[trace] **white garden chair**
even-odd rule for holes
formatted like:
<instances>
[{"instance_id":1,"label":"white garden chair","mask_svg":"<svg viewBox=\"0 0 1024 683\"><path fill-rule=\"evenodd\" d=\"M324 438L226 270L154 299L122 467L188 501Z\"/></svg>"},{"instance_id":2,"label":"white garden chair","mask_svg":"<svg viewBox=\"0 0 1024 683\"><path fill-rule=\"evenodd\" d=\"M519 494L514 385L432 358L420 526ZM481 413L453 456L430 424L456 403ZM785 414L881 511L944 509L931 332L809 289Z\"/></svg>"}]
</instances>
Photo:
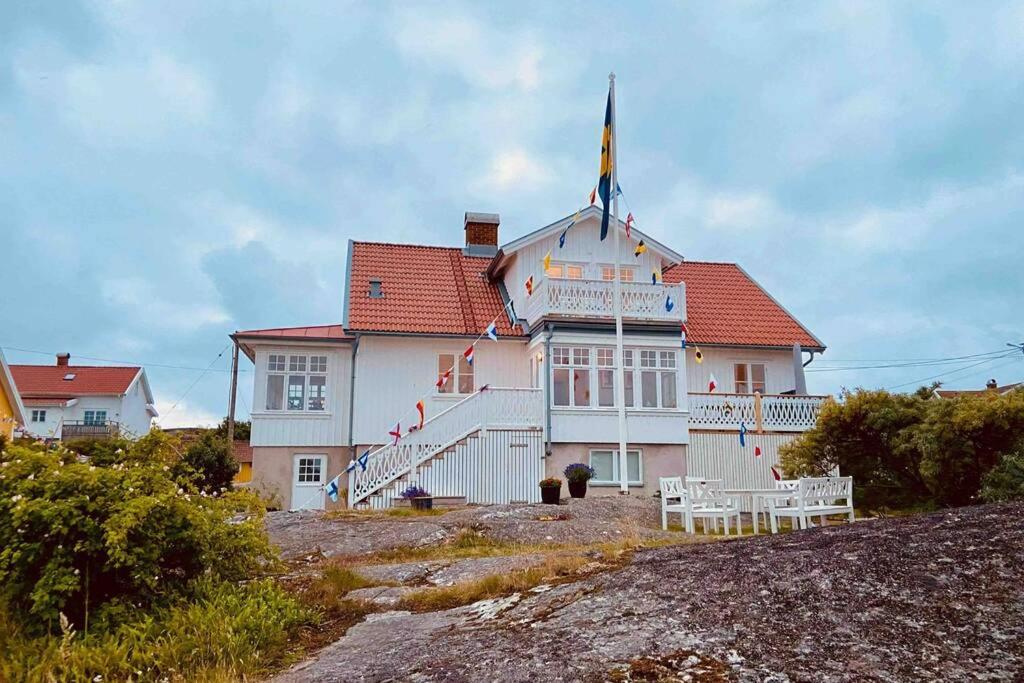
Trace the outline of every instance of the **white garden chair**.
<instances>
[{"instance_id":1,"label":"white garden chair","mask_svg":"<svg viewBox=\"0 0 1024 683\"><path fill-rule=\"evenodd\" d=\"M723 522L725 535L729 535L730 526L729 519L735 517L738 536L742 534L742 530L739 507L735 500L725 494L723 480L688 478L686 486L687 497L683 500L687 507L687 532L695 533L695 519L701 519L703 533L708 533L708 520L713 522L716 532L719 519Z\"/></svg>"},{"instance_id":2,"label":"white garden chair","mask_svg":"<svg viewBox=\"0 0 1024 683\"><path fill-rule=\"evenodd\" d=\"M680 512L682 525L689 530L687 526L687 511L686 500L687 494L681 477L659 477L659 485L661 496L662 518L662 530L668 530L668 513Z\"/></svg>"},{"instance_id":3,"label":"white garden chair","mask_svg":"<svg viewBox=\"0 0 1024 683\"><path fill-rule=\"evenodd\" d=\"M823 524L826 516L841 514L848 516L849 521L854 521L854 514L852 494L853 486L852 477L799 478L792 497L786 500L768 499L772 533L778 533L778 518L789 517L794 527L798 522L800 530L808 528L810 517L820 517Z\"/></svg>"}]
</instances>

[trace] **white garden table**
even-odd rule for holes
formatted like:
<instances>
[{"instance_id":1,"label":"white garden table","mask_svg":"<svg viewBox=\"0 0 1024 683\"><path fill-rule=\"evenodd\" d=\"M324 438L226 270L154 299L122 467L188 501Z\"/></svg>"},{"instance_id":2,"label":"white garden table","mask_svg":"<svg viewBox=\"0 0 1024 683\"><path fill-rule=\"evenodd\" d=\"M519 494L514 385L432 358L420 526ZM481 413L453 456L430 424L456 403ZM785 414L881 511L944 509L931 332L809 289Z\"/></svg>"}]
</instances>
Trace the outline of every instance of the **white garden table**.
<instances>
[{"instance_id":1,"label":"white garden table","mask_svg":"<svg viewBox=\"0 0 1024 683\"><path fill-rule=\"evenodd\" d=\"M725 495L735 498L750 498L753 524L753 532L756 536L759 532L759 516L764 511L764 502L769 499L786 500L794 495L792 490L774 488L728 488L722 489Z\"/></svg>"}]
</instances>

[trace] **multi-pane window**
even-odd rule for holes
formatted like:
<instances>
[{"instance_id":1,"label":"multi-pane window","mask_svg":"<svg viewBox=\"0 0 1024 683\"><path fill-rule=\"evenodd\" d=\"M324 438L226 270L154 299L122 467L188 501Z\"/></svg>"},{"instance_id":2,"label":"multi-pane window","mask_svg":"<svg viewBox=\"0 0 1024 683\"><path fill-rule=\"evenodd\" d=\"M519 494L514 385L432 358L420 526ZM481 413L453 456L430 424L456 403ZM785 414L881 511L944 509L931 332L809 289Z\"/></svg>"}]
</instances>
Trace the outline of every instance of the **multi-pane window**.
<instances>
[{"instance_id":1,"label":"multi-pane window","mask_svg":"<svg viewBox=\"0 0 1024 683\"><path fill-rule=\"evenodd\" d=\"M552 405L559 407L590 407L609 408L616 406L616 372L615 349L606 347L579 347L555 346L551 351L552 383ZM678 407L677 374L677 355L675 351L656 349L625 349L623 369L625 406L658 409L674 409Z\"/></svg>"},{"instance_id":2,"label":"multi-pane window","mask_svg":"<svg viewBox=\"0 0 1024 683\"><path fill-rule=\"evenodd\" d=\"M86 410L84 413L84 423L87 425L101 425L106 423L107 419L107 410Z\"/></svg>"},{"instance_id":3,"label":"multi-pane window","mask_svg":"<svg viewBox=\"0 0 1024 683\"><path fill-rule=\"evenodd\" d=\"M443 353L438 355L438 371L437 378L441 379L450 369L451 373L447 381L441 386L437 388L438 393L445 394L471 394L474 390L474 368L462 354L449 354Z\"/></svg>"},{"instance_id":4,"label":"multi-pane window","mask_svg":"<svg viewBox=\"0 0 1024 683\"><path fill-rule=\"evenodd\" d=\"M298 459L297 483L320 483L322 480L322 467L323 459L319 457L303 458Z\"/></svg>"},{"instance_id":5,"label":"multi-pane window","mask_svg":"<svg viewBox=\"0 0 1024 683\"><path fill-rule=\"evenodd\" d=\"M583 269L582 265L561 263L552 263L546 272L547 276L551 278L568 279L583 279Z\"/></svg>"},{"instance_id":6,"label":"multi-pane window","mask_svg":"<svg viewBox=\"0 0 1024 683\"><path fill-rule=\"evenodd\" d=\"M634 281L635 273L635 269L630 266L619 266L619 275L620 281L626 282L630 282ZM614 275L615 267L610 265L601 266L601 280L610 281L614 280Z\"/></svg>"},{"instance_id":7,"label":"multi-pane window","mask_svg":"<svg viewBox=\"0 0 1024 683\"><path fill-rule=\"evenodd\" d=\"M592 450L590 454L590 466L596 471L591 484L620 484L620 459L618 450ZM635 485L642 485L642 463L640 451L627 450L627 483Z\"/></svg>"},{"instance_id":8,"label":"multi-pane window","mask_svg":"<svg viewBox=\"0 0 1024 683\"><path fill-rule=\"evenodd\" d=\"M759 393L764 394L766 387L766 373L765 364L761 363L736 363L734 366L734 378L735 392L741 394Z\"/></svg>"},{"instance_id":9,"label":"multi-pane window","mask_svg":"<svg viewBox=\"0 0 1024 683\"><path fill-rule=\"evenodd\" d=\"M299 355L269 354L267 360L267 387L265 405L267 410L310 411L319 412L326 410L327 386L327 355Z\"/></svg>"},{"instance_id":10,"label":"multi-pane window","mask_svg":"<svg viewBox=\"0 0 1024 683\"><path fill-rule=\"evenodd\" d=\"M590 373L591 357L591 349L587 347L554 347L552 351L553 379L553 402L555 406L589 407L591 403Z\"/></svg>"},{"instance_id":11,"label":"multi-pane window","mask_svg":"<svg viewBox=\"0 0 1024 683\"><path fill-rule=\"evenodd\" d=\"M31 415L31 422L36 423L46 422L46 410L32 410Z\"/></svg>"}]
</instances>

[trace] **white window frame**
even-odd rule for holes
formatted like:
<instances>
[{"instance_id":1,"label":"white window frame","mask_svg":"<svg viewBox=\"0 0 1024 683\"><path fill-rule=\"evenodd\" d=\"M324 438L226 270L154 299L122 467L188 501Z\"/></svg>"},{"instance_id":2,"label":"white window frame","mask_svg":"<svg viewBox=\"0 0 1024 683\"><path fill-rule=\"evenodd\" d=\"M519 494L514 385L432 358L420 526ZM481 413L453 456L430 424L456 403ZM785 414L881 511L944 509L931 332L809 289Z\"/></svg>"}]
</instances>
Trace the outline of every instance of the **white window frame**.
<instances>
[{"instance_id":1,"label":"white window frame","mask_svg":"<svg viewBox=\"0 0 1024 683\"><path fill-rule=\"evenodd\" d=\"M107 410L101 410L91 409L83 411L83 423L89 425L102 425L108 422L107 414L108 414Z\"/></svg>"},{"instance_id":2,"label":"white window frame","mask_svg":"<svg viewBox=\"0 0 1024 683\"><path fill-rule=\"evenodd\" d=\"M33 409L31 412L31 423L41 423L46 422L46 417L47 411L44 409Z\"/></svg>"},{"instance_id":3,"label":"white window frame","mask_svg":"<svg viewBox=\"0 0 1024 683\"><path fill-rule=\"evenodd\" d=\"M593 468L593 457L595 453L603 454L610 453L612 458L612 470L613 480L599 480L596 477L589 482L591 486L619 486L621 483L618 477L619 457L619 452L617 448L595 448L589 450L588 457L588 464ZM638 458L638 471L639 479L626 481L629 486L644 486L644 474L643 449L631 449L627 448L627 460L630 454L636 453Z\"/></svg>"},{"instance_id":4,"label":"white window frame","mask_svg":"<svg viewBox=\"0 0 1024 683\"><path fill-rule=\"evenodd\" d=\"M442 397L464 397L476 392L476 368L474 364L469 364L462 351L441 351L436 354L437 359L435 380L435 396ZM452 371L447 383L442 387L437 387L436 383L441 377L443 373L442 366L446 369L450 367ZM472 384L468 392L460 391L461 378L468 375L472 379ZM441 359L447 356L453 357L450 363Z\"/></svg>"},{"instance_id":5,"label":"white window frame","mask_svg":"<svg viewBox=\"0 0 1024 683\"><path fill-rule=\"evenodd\" d=\"M546 272L547 277L554 279L581 280L585 278L585 264L562 261L552 262L550 267ZM578 276L570 275L570 269L578 269Z\"/></svg>"},{"instance_id":6,"label":"white window frame","mask_svg":"<svg viewBox=\"0 0 1024 683\"><path fill-rule=\"evenodd\" d=\"M329 375L330 363L329 354L325 352L306 352L294 353L290 351L268 353L264 362L265 374L264 391L264 410L269 413L280 414L300 414L321 415L326 414L329 409L329 392L330 384ZM302 377L302 395L299 407L290 407L289 391L292 386L291 377ZM269 405L271 378L280 377L282 384L280 406L274 407ZM320 407L316 408L310 390L313 377L322 380L322 400Z\"/></svg>"},{"instance_id":7,"label":"white window frame","mask_svg":"<svg viewBox=\"0 0 1024 683\"><path fill-rule=\"evenodd\" d=\"M768 382L768 363L765 361L741 361L733 361L733 391L737 394L751 395L756 392L753 376L753 366L763 366L763 381L759 383L762 385L760 392L762 396L766 393ZM736 379L736 369L741 366L745 368L744 372L747 379L742 381ZM744 386L741 390L741 381Z\"/></svg>"},{"instance_id":8,"label":"white window frame","mask_svg":"<svg viewBox=\"0 0 1024 683\"><path fill-rule=\"evenodd\" d=\"M614 348L602 345L560 343L552 346L549 368L551 385L550 407L554 409L593 410L613 410L617 407L616 370ZM652 411L671 410L681 410L682 402L679 390L683 383L680 377L680 358L677 350L663 347L628 347L623 350L625 357L624 378L628 386L632 386L632 401L625 391L627 409ZM577 405L573 382L576 370L587 370L589 374L589 405ZM558 370L569 370L569 404L565 405L555 403L556 374ZM613 405L600 405L600 372L609 370L613 371L612 393ZM643 406L643 372L655 372L655 406ZM675 405L666 405L663 389L664 382L662 375L671 372L675 377L675 394L672 398ZM577 363L576 349L589 349L589 362L586 366ZM647 353L653 354L654 365L642 366L641 357ZM568 363L558 362L568 352ZM611 351L611 364L608 363L608 351Z\"/></svg>"},{"instance_id":9,"label":"white window frame","mask_svg":"<svg viewBox=\"0 0 1024 683\"><path fill-rule=\"evenodd\" d=\"M636 282L636 267L625 265L619 265L619 277L621 282ZM615 268L614 264L600 264L600 276L602 281L613 281Z\"/></svg>"}]
</instances>

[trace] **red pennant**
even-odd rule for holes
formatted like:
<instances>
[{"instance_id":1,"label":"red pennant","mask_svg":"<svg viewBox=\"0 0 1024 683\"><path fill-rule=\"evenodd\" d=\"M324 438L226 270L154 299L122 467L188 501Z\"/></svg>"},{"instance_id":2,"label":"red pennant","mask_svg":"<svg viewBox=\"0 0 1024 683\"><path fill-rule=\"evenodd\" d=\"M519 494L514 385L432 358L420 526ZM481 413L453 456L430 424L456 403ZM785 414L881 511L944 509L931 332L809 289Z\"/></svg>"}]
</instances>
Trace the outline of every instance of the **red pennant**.
<instances>
[{"instance_id":1,"label":"red pennant","mask_svg":"<svg viewBox=\"0 0 1024 683\"><path fill-rule=\"evenodd\" d=\"M759 457L758 458L762 456L762 452L760 447L755 445L754 452L755 457Z\"/></svg>"},{"instance_id":2,"label":"red pennant","mask_svg":"<svg viewBox=\"0 0 1024 683\"><path fill-rule=\"evenodd\" d=\"M389 432L390 436L394 437L394 445L397 445L401 437L400 423L397 423L395 429Z\"/></svg>"},{"instance_id":3,"label":"red pennant","mask_svg":"<svg viewBox=\"0 0 1024 683\"><path fill-rule=\"evenodd\" d=\"M782 478L780 474L776 469L773 465L772 465L771 470L773 476L776 481L780 481L783 479Z\"/></svg>"}]
</instances>

